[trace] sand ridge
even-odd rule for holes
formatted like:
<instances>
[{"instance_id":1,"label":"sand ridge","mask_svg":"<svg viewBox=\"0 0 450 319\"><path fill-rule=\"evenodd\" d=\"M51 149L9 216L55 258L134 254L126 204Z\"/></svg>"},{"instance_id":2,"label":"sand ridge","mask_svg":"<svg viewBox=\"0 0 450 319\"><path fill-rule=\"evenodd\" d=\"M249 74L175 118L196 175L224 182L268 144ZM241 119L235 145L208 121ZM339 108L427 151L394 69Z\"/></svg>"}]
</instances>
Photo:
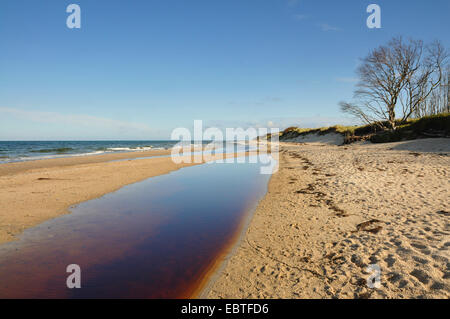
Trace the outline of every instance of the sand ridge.
<instances>
[{"instance_id":1,"label":"sand ridge","mask_svg":"<svg viewBox=\"0 0 450 319\"><path fill-rule=\"evenodd\" d=\"M71 156L58 158L35 160L0 164L0 176L10 175L36 169L73 166L74 165L101 163L117 160L131 159L143 157L160 156L164 156L172 154L170 150L150 150L148 151L125 152L107 153L99 155L75 156Z\"/></svg>"}]
</instances>

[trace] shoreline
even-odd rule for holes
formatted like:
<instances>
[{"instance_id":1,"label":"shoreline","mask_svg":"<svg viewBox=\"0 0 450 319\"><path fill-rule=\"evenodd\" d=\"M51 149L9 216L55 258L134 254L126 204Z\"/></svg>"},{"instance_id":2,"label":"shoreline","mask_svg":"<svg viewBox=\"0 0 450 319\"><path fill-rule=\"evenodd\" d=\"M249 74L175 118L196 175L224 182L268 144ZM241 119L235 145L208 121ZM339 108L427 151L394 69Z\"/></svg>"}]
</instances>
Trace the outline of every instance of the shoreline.
<instances>
[{"instance_id":1,"label":"shoreline","mask_svg":"<svg viewBox=\"0 0 450 319\"><path fill-rule=\"evenodd\" d=\"M26 229L58 216L70 213L69 208L80 203L97 198L117 190L124 186L144 180L148 178L169 173L178 169L205 163L187 163L175 164L170 157L160 157L158 156L170 155L170 151L154 151L107 154L89 157L77 157L10 163L0 165L0 200L2 207L0 214L0 244L15 240L17 236ZM248 152L242 153L224 154L224 158L241 156L252 154ZM156 156L143 159L139 159L148 156Z\"/></svg>"},{"instance_id":2,"label":"shoreline","mask_svg":"<svg viewBox=\"0 0 450 319\"><path fill-rule=\"evenodd\" d=\"M133 159L142 157L159 156L170 155L172 150L150 150L148 151L118 152L114 153L106 153L95 155L62 157L58 158L40 159L16 162L4 163L0 163L0 177L3 176L23 172L28 170L48 168L69 166L87 164L103 163L116 160Z\"/></svg>"},{"instance_id":3,"label":"shoreline","mask_svg":"<svg viewBox=\"0 0 450 319\"><path fill-rule=\"evenodd\" d=\"M221 272L224 270L230 260L234 255L244 239L246 231L252 220L255 212L260 203L267 194L270 182L272 179L273 174L269 179L264 196L247 208L243 217L239 223L234 235L232 236L227 244L217 256L211 264L197 287L189 297L193 299L205 299L211 289L220 276Z\"/></svg>"},{"instance_id":4,"label":"shoreline","mask_svg":"<svg viewBox=\"0 0 450 319\"><path fill-rule=\"evenodd\" d=\"M282 143L280 154L280 170L272 176L267 194L260 202L238 248L202 296L209 298L254 299L341 298L345 299L364 298L384 299L395 298L450 298L450 224L448 219L450 208L450 182L447 171L450 166L450 138L417 140L385 144L359 143L341 146L312 143L294 144ZM381 267L381 288L372 290L367 284L368 273L367 268L371 263Z\"/></svg>"},{"instance_id":5,"label":"shoreline","mask_svg":"<svg viewBox=\"0 0 450 319\"><path fill-rule=\"evenodd\" d=\"M169 157L165 158L154 157L146 159L120 162L110 162L121 159L132 159L143 156L145 154L132 152L93 156L89 158L85 157L53 159L4 164L0 165L0 202L2 202L2 209L0 213L0 244L14 240L23 230L37 225L47 220L70 213L70 207L86 201L94 199L115 191L126 185L138 182L147 178L169 173L180 168L190 166L195 164L174 164ZM155 156L164 155L160 151L146 153L146 156Z\"/></svg>"}]
</instances>

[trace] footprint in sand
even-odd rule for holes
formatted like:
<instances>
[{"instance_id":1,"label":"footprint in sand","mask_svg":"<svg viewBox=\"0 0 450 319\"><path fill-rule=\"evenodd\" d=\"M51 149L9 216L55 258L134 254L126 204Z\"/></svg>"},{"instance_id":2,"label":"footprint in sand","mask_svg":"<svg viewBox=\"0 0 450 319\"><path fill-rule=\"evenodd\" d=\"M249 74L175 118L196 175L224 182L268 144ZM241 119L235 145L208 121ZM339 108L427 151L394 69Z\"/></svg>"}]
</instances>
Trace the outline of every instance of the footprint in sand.
<instances>
[{"instance_id":1,"label":"footprint in sand","mask_svg":"<svg viewBox=\"0 0 450 319\"><path fill-rule=\"evenodd\" d=\"M411 275L418 279L421 283L426 284L428 284L431 278L426 272L420 269L415 269L409 274Z\"/></svg>"},{"instance_id":2,"label":"footprint in sand","mask_svg":"<svg viewBox=\"0 0 450 319\"><path fill-rule=\"evenodd\" d=\"M388 267L392 267L395 264L396 260L394 257L394 255L390 254L383 260L387 263Z\"/></svg>"},{"instance_id":3,"label":"footprint in sand","mask_svg":"<svg viewBox=\"0 0 450 319\"><path fill-rule=\"evenodd\" d=\"M425 264L429 263L429 261L425 259L418 256L412 256L412 257L416 262L421 264Z\"/></svg>"}]
</instances>

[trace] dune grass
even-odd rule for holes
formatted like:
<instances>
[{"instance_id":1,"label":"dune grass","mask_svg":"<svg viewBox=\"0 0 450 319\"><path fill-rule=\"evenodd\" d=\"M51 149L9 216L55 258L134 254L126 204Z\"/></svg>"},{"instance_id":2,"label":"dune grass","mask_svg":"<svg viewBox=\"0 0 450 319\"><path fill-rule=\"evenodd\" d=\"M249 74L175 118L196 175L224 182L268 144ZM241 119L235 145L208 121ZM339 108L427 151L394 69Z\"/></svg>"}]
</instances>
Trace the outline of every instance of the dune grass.
<instances>
[{"instance_id":1,"label":"dune grass","mask_svg":"<svg viewBox=\"0 0 450 319\"><path fill-rule=\"evenodd\" d=\"M341 134L344 138L345 144L365 140L369 140L375 143L379 143L394 142L404 140L409 140L424 137L435 137L450 136L450 113L444 113L438 115L428 116L417 119L412 119L405 122L397 121L397 130L381 130L378 125L348 126L344 126L338 125L329 127L315 128L314 129L308 128L289 127L280 133L280 140L287 140L311 134L323 135L332 133Z\"/></svg>"}]
</instances>

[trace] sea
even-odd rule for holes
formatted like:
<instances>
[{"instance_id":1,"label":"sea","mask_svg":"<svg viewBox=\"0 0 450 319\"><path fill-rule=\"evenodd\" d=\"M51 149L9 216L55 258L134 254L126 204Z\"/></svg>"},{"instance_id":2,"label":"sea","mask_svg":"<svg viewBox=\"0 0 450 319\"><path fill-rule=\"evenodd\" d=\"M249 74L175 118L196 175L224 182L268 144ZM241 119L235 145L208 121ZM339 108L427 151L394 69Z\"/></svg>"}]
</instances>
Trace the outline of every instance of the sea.
<instances>
[{"instance_id":1,"label":"sea","mask_svg":"<svg viewBox=\"0 0 450 319\"><path fill-rule=\"evenodd\" d=\"M0 141L0 163L6 163L53 158L77 156L82 156L97 155L106 153L125 152L139 152L151 150L160 150L172 148L178 141L157 140L141 141L114 141L109 141Z\"/></svg>"},{"instance_id":2,"label":"sea","mask_svg":"<svg viewBox=\"0 0 450 319\"><path fill-rule=\"evenodd\" d=\"M112 140L106 141L0 141L0 164L25 161L66 157L99 155L107 153L134 152L140 152L152 150L161 150L170 149L181 141L167 140L158 140L136 141L128 140L126 141ZM255 149L254 146L236 146L243 144L239 142L197 141L183 141L181 145L186 146L190 145L195 146L205 145L213 143L216 150L228 151L232 150L245 151Z\"/></svg>"}]
</instances>

